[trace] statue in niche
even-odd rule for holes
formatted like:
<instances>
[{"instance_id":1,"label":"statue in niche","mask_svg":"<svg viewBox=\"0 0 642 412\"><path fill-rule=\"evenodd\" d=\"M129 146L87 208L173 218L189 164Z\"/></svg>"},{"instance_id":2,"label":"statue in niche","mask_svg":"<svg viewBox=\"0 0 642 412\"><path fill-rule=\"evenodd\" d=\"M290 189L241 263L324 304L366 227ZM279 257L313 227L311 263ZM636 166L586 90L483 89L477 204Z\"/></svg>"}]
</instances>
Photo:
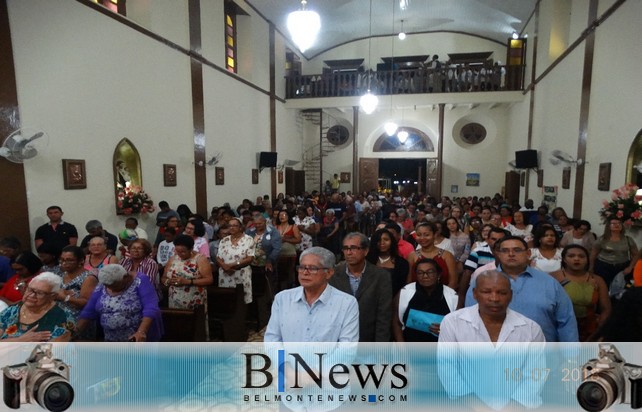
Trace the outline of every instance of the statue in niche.
<instances>
[{"instance_id":1,"label":"statue in niche","mask_svg":"<svg viewBox=\"0 0 642 412\"><path fill-rule=\"evenodd\" d=\"M130 191L137 193L143 190L142 173L141 162L139 154L136 148L129 139L123 138L116 147L113 156L113 163L114 189L116 208L118 214L122 214L122 207L119 206L119 193L122 201L123 192Z\"/></svg>"},{"instance_id":2,"label":"statue in niche","mask_svg":"<svg viewBox=\"0 0 642 412\"><path fill-rule=\"evenodd\" d=\"M117 188L123 188L131 186L131 176L128 168L124 160L118 160L116 163L117 182L116 183Z\"/></svg>"}]
</instances>

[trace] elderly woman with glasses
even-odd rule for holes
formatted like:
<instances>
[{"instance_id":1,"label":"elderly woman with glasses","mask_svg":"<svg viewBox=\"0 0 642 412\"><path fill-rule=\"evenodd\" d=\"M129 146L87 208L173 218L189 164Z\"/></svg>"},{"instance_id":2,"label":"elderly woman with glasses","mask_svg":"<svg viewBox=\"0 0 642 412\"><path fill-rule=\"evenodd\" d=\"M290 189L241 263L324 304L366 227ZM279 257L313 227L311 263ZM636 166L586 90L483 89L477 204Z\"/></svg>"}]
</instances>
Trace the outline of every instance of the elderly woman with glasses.
<instances>
[{"instance_id":1,"label":"elderly woman with glasses","mask_svg":"<svg viewBox=\"0 0 642 412\"><path fill-rule=\"evenodd\" d=\"M393 302L393 313L392 330L394 340L398 342L438 342L440 318L456 310L458 299L455 290L441 283L440 279L442 270L440 266L434 259L426 258L420 258L415 262L414 271L417 281L403 287Z\"/></svg>"},{"instance_id":2,"label":"elderly woman with glasses","mask_svg":"<svg viewBox=\"0 0 642 412\"><path fill-rule=\"evenodd\" d=\"M139 239L133 240L129 245L129 257L123 257L119 263L127 270L147 276L156 290L159 297L159 300L162 299L162 292L160 286L158 264L150 257L153 248L150 242L145 239Z\"/></svg>"},{"instance_id":3,"label":"elderly woman with glasses","mask_svg":"<svg viewBox=\"0 0 642 412\"><path fill-rule=\"evenodd\" d=\"M7 342L36 342L55 341L64 342L70 339L70 331L73 327L73 322L69 322L67 315L56 303L55 298L61 286L61 278L57 275L50 272L43 272L33 278L25 289L22 301L4 310L0 315L0 340Z\"/></svg>"},{"instance_id":4,"label":"elderly woman with glasses","mask_svg":"<svg viewBox=\"0 0 642 412\"><path fill-rule=\"evenodd\" d=\"M81 332L88 326L91 320L99 320L104 332L104 340L110 342L122 342L133 341L137 342L152 341L159 341L163 330L162 320L156 292L148 277L134 274L117 264L107 264L100 270L98 276L99 284L91 295L89 301L80 314L76 329Z\"/></svg>"}]
</instances>

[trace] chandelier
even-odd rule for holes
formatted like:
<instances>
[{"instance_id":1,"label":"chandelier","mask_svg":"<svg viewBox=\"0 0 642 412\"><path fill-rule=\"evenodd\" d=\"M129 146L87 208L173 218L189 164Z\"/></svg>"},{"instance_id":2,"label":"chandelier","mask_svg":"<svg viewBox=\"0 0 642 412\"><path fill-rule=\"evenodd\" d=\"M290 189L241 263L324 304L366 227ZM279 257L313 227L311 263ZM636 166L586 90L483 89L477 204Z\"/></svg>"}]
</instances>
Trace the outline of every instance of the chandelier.
<instances>
[{"instance_id":1,"label":"chandelier","mask_svg":"<svg viewBox=\"0 0 642 412\"><path fill-rule=\"evenodd\" d=\"M314 43L321 27L321 22L319 14L310 10L306 10L307 0L301 0L301 9L290 13L287 19L287 27L292 37L293 41L302 53L311 47Z\"/></svg>"}]
</instances>

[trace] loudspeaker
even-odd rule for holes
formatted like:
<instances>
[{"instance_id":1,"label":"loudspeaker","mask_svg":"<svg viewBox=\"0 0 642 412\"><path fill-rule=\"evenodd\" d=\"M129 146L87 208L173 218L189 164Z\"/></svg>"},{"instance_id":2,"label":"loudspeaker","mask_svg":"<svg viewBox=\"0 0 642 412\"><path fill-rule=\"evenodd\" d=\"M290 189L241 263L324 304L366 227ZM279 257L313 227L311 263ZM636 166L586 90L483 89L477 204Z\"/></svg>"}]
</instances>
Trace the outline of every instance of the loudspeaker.
<instances>
[{"instance_id":1,"label":"loudspeaker","mask_svg":"<svg viewBox=\"0 0 642 412\"><path fill-rule=\"evenodd\" d=\"M520 151L515 151L515 158L516 168L521 169L538 168L538 155L537 150L524 150Z\"/></svg>"},{"instance_id":2,"label":"loudspeaker","mask_svg":"<svg viewBox=\"0 0 642 412\"><path fill-rule=\"evenodd\" d=\"M277 152L260 152L259 159L259 169L276 167L277 165Z\"/></svg>"}]
</instances>

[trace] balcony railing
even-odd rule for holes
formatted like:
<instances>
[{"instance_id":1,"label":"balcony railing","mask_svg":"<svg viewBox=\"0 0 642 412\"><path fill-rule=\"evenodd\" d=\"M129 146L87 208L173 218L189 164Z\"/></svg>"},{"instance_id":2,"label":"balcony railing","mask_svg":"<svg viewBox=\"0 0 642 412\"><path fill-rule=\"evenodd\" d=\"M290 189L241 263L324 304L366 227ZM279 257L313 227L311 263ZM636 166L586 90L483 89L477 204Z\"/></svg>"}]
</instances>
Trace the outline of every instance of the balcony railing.
<instances>
[{"instance_id":1,"label":"balcony railing","mask_svg":"<svg viewBox=\"0 0 642 412\"><path fill-rule=\"evenodd\" d=\"M494 66L484 72L479 70L449 69L428 69L355 72L357 71L314 75L291 75L286 77L286 99L303 98L357 96L362 95L369 89L376 95L434 93L469 92L513 90L523 90L521 76L512 75L522 72L522 66L507 71L507 66Z\"/></svg>"}]
</instances>

